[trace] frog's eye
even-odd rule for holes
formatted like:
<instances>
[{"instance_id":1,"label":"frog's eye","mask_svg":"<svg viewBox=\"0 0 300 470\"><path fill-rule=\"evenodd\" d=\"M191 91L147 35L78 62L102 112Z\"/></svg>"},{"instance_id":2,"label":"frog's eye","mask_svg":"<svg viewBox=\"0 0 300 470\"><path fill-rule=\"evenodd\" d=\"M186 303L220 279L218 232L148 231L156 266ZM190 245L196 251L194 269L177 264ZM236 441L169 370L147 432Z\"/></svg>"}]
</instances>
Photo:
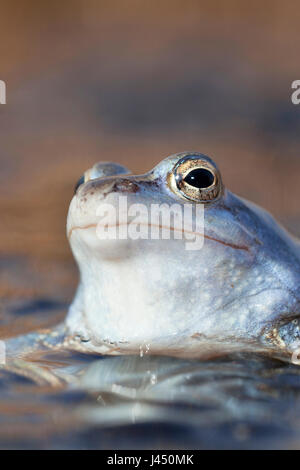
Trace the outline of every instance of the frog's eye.
<instances>
[{"instance_id":1,"label":"frog's eye","mask_svg":"<svg viewBox=\"0 0 300 470\"><path fill-rule=\"evenodd\" d=\"M184 182L188 184L193 187L200 189L204 189L208 188L214 184L215 178L214 174L209 170L204 168L198 168L191 170L184 178Z\"/></svg>"},{"instance_id":2,"label":"frog's eye","mask_svg":"<svg viewBox=\"0 0 300 470\"><path fill-rule=\"evenodd\" d=\"M188 155L181 159L174 167L173 171L176 187L176 192L179 192L181 196L194 201L203 202L209 202L215 200L219 195L222 189L221 175L211 159L205 156L197 155Z\"/></svg>"},{"instance_id":3,"label":"frog's eye","mask_svg":"<svg viewBox=\"0 0 300 470\"><path fill-rule=\"evenodd\" d=\"M76 193L78 189L85 181L85 177L86 176L82 175L77 182L74 188L74 194Z\"/></svg>"}]
</instances>

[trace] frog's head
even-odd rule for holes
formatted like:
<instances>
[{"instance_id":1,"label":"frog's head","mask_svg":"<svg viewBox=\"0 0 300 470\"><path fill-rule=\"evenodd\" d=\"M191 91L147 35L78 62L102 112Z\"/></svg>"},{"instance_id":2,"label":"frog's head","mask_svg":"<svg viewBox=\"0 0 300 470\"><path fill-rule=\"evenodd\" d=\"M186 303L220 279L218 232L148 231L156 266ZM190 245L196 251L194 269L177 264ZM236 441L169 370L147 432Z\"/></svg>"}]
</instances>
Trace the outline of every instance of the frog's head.
<instances>
[{"instance_id":1,"label":"frog's head","mask_svg":"<svg viewBox=\"0 0 300 470\"><path fill-rule=\"evenodd\" d=\"M198 354L243 349L291 351L300 337L298 322L300 307L300 268L299 245L267 212L229 192L223 184L220 172L211 158L196 152L185 152L168 157L147 174L135 176L122 166L112 163L98 163L79 180L68 214L67 231L73 253L80 269L80 284L67 318L67 326L71 334L81 338L90 348L111 344L121 350L133 351L146 344L153 351L194 351ZM165 208L176 207L177 216L165 219L163 214L159 219L152 218L163 203ZM204 209L204 231L199 231L200 209Z\"/></svg>"}]
</instances>

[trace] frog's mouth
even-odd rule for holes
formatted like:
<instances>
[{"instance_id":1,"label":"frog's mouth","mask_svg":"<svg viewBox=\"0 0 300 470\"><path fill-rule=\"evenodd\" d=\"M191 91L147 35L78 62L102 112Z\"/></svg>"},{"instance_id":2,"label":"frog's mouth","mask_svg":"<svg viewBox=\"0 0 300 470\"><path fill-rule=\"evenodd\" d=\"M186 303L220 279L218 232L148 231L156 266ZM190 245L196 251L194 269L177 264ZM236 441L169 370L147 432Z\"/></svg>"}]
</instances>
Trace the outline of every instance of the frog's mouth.
<instances>
[{"instance_id":1,"label":"frog's mouth","mask_svg":"<svg viewBox=\"0 0 300 470\"><path fill-rule=\"evenodd\" d=\"M227 247L231 248L235 250L250 251L250 247L245 244L236 244L229 241L226 241L209 234L195 231L184 228L174 225L166 226L168 225L156 224L150 223L146 221L140 221L136 223L132 221L127 223L120 222L113 224L109 224L93 223L81 226L80 225L72 226L69 230L67 235L70 242L72 235L74 231L81 230L88 230L90 229L96 231L100 227L106 230L109 229L116 229L122 226L128 227L129 225L143 226L149 229L155 228L161 231L169 231L175 233L179 233L185 236L193 236L202 238L209 241L215 242Z\"/></svg>"}]
</instances>

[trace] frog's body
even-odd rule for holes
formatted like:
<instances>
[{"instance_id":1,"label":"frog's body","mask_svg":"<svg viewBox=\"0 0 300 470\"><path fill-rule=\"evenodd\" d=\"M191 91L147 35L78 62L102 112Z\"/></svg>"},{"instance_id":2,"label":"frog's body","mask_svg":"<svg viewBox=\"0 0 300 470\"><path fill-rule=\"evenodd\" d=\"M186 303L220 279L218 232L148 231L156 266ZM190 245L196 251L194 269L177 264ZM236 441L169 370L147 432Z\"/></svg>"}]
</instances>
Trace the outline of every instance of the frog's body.
<instances>
[{"instance_id":1,"label":"frog's body","mask_svg":"<svg viewBox=\"0 0 300 470\"><path fill-rule=\"evenodd\" d=\"M146 175L134 176L125 168L115 164L99 163L86 173L71 202L68 217L67 232L73 253L79 267L81 280L61 334L54 335L49 343L46 338L36 337L36 344L42 343L54 348L65 347L108 354L137 353L149 352L203 357L239 350L254 350L290 356L300 342L299 318L300 314L300 253L299 242L289 234L267 213L253 204L237 197L224 188L219 170L211 159L195 152L184 152L167 158ZM201 250L186 249L185 233L191 233L193 223L186 229L172 228L173 232L181 232L182 238L160 239L115 237L103 240L103 225L107 224L113 227L137 225L133 216L124 224L119 210L120 196L126 196L127 208L139 203L150 212L152 204L176 205L183 210L186 205L193 208L204 207L204 233L196 232L204 241ZM104 210L107 204L116 209L116 220L103 222ZM143 220L141 225L153 228L154 224Z\"/></svg>"}]
</instances>

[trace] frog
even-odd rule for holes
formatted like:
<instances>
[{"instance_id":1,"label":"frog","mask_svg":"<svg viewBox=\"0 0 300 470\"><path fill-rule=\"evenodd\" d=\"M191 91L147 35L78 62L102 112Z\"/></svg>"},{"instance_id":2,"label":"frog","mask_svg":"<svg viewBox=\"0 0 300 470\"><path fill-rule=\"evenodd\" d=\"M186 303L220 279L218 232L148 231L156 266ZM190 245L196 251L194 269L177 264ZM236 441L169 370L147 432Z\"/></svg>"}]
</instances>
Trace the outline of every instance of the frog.
<instances>
[{"instance_id":1,"label":"frog","mask_svg":"<svg viewBox=\"0 0 300 470\"><path fill-rule=\"evenodd\" d=\"M184 151L167 157L146 174L134 175L123 165L112 162L98 162L77 181L67 216L67 235L74 258L78 266L80 278L77 290L64 322L41 336L35 332L18 342L9 343L9 351L22 349L43 348L61 348L102 355L145 354L207 358L238 352L255 352L290 360L300 348L300 241L276 221L271 214L254 203L236 195L225 186L220 169L212 158L195 151ZM168 227L159 220L155 227L151 219L136 217L137 207L149 214L153 208L175 208L179 211L189 210L192 217L187 226L176 223L176 216L170 217ZM187 240L193 236L199 242L196 248L187 249ZM203 222L195 225L196 213ZM133 206L136 213L127 216ZM119 205L125 201L127 210ZM151 237L154 228L157 236ZM162 235L169 228L168 236Z\"/></svg>"}]
</instances>

